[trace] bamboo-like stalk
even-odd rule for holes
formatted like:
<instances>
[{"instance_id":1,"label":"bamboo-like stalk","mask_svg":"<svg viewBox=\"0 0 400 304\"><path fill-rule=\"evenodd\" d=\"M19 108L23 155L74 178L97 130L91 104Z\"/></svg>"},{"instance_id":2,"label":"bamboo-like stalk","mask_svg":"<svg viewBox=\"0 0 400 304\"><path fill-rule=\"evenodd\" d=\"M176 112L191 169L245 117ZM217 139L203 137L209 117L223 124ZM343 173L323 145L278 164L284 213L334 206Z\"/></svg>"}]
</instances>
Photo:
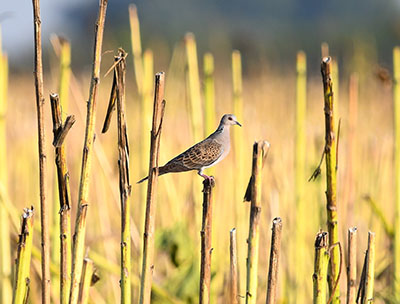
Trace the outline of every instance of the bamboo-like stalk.
<instances>
[{"instance_id":1,"label":"bamboo-like stalk","mask_svg":"<svg viewBox=\"0 0 400 304\"><path fill-rule=\"evenodd\" d=\"M141 96L143 92L144 73L144 69L142 56L142 52L140 32L140 26L136 6L133 4L129 4L129 16L131 36L131 44L132 50L135 75L136 84L138 89L139 95Z\"/></svg>"},{"instance_id":2,"label":"bamboo-like stalk","mask_svg":"<svg viewBox=\"0 0 400 304\"><path fill-rule=\"evenodd\" d=\"M325 151L327 188L326 192L327 202L327 221L329 236L329 242L330 246L338 242L338 218L337 214L336 187L336 146L334 120L334 95L332 87L331 68L331 63L332 61L330 57L326 57L322 59L321 70L323 82L324 96L325 129ZM340 260L340 250L338 246L336 246L332 249L329 270L329 290L331 294L333 290L339 274ZM331 299L333 304L339 303L340 289L338 285L335 292L335 296Z\"/></svg>"},{"instance_id":3,"label":"bamboo-like stalk","mask_svg":"<svg viewBox=\"0 0 400 304\"><path fill-rule=\"evenodd\" d=\"M346 304L356 304L356 291L357 293L356 287L357 265L357 239L356 241L357 233L357 227L353 227L348 230L348 255L347 262L348 260L347 273L347 293Z\"/></svg>"},{"instance_id":4,"label":"bamboo-like stalk","mask_svg":"<svg viewBox=\"0 0 400 304\"><path fill-rule=\"evenodd\" d=\"M315 242L315 260L314 264L313 285L313 304L327 304L327 286L328 266L329 262L328 239L328 232L321 232L317 234Z\"/></svg>"},{"instance_id":5,"label":"bamboo-like stalk","mask_svg":"<svg viewBox=\"0 0 400 304\"><path fill-rule=\"evenodd\" d=\"M215 104L215 96L214 73L214 56L210 53L205 53L203 59L204 84L204 103L205 115L204 120L205 134L211 134L214 130L216 121L215 112L216 111Z\"/></svg>"},{"instance_id":6,"label":"bamboo-like stalk","mask_svg":"<svg viewBox=\"0 0 400 304\"><path fill-rule=\"evenodd\" d=\"M282 219L278 217L273 220L272 232L271 245L269 265L267 291L266 304L272 304L276 303L276 292L278 281L278 271L280 252L281 240L282 224Z\"/></svg>"},{"instance_id":7,"label":"bamboo-like stalk","mask_svg":"<svg viewBox=\"0 0 400 304\"><path fill-rule=\"evenodd\" d=\"M302 51L297 52L296 69L296 115L295 156L295 188L296 210L296 228L295 247L296 249L293 256L293 260L296 266L295 277L295 287L294 292L296 300L300 302L306 302L307 296L307 290L302 283L306 272L306 263L302 262L305 261L307 256L307 247L302 245L306 242L306 237L307 225L301 220L307 217L308 204L305 200L305 183L306 139L306 115L307 81L306 54Z\"/></svg>"},{"instance_id":8,"label":"bamboo-like stalk","mask_svg":"<svg viewBox=\"0 0 400 304\"><path fill-rule=\"evenodd\" d=\"M69 175L66 160L66 154L65 145L64 143L59 147L55 147L55 163L57 168L58 188L60 207L59 211L60 217L60 278L60 303L65 304L69 302L69 298L71 281L71 256L72 258L71 249L71 203L69 185ZM57 134L62 131L63 127L60 101L57 94L51 94L50 97L52 113L54 138L56 138Z\"/></svg>"},{"instance_id":9,"label":"bamboo-like stalk","mask_svg":"<svg viewBox=\"0 0 400 304\"><path fill-rule=\"evenodd\" d=\"M251 183L251 205L249 227L249 233L247 241L248 245L247 266L246 293L246 304L251 304L256 303L257 294L258 274L259 243L259 225L261 209L261 189L263 160L269 146L266 141L254 142L253 149L253 155Z\"/></svg>"},{"instance_id":10,"label":"bamboo-like stalk","mask_svg":"<svg viewBox=\"0 0 400 304\"><path fill-rule=\"evenodd\" d=\"M210 303L210 293L211 271L212 237L212 206L213 200L212 193L212 189L214 185L211 179L205 179L203 182L203 205L202 228L200 233L201 237L201 248L200 279L199 304L206 304Z\"/></svg>"},{"instance_id":11,"label":"bamboo-like stalk","mask_svg":"<svg viewBox=\"0 0 400 304\"><path fill-rule=\"evenodd\" d=\"M33 233L33 221L34 211L33 207L24 209L24 212L22 216L21 232L19 236L18 245L16 264L15 279L13 294L13 304L20 304L27 303L27 299L29 294L30 272L30 267L32 247Z\"/></svg>"},{"instance_id":12,"label":"bamboo-like stalk","mask_svg":"<svg viewBox=\"0 0 400 304\"><path fill-rule=\"evenodd\" d=\"M140 297L139 304L149 304L151 299L151 293L152 279L154 267L154 241L155 221L156 199L156 194L158 174L158 166L161 131L165 106L164 95L164 90L165 74L162 72L155 75L155 87L153 113L151 136L150 156L147 193L146 211L143 246L143 256L141 280Z\"/></svg>"},{"instance_id":13,"label":"bamboo-like stalk","mask_svg":"<svg viewBox=\"0 0 400 304\"><path fill-rule=\"evenodd\" d=\"M189 104L192 132L193 138L195 142L197 142L203 139L203 113L201 97L198 64L197 50L195 38L192 32L185 35L185 39L187 62L187 77L189 93Z\"/></svg>"},{"instance_id":14,"label":"bamboo-like stalk","mask_svg":"<svg viewBox=\"0 0 400 304\"><path fill-rule=\"evenodd\" d=\"M394 114L394 177L395 199L395 210L394 229L395 233L394 238L394 268L393 272L394 276L393 281L393 295L400 295L400 47L395 47L393 50L393 92Z\"/></svg>"},{"instance_id":15,"label":"bamboo-like stalk","mask_svg":"<svg viewBox=\"0 0 400 304\"><path fill-rule=\"evenodd\" d=\"M34 46L35 51L34 58L34 71L37 115L38 131L38 143L39 165L39 179L40 201L41 227L41 247L42 287L42 304L50 304L50 240L49 229L48 208L46 200L47 188L46 152L44 122L44 105L45 101L43 93L43 78L42 55L41 29L40 6L40 0L32 0L33 8L34 30Z\"/></svg>"},{"instance_id":16,"label":"bamboo-like stalk","mask_svg":"<svg viewBox=\"0 0 400 304\"><path fill-rule=\"evenodd\" d=\"M91 285L93 273L94 271L94 265L92 260L88 258L85 258L83 264L82 279L80 284L79 297L78 303L81 304L87 304L89 300L89 290Z\"/></svg>"},{"instance_id":17,"label":"bamboo-like stalk","mask_svg":"<svg viewBox=\"0 0 400 304\"><path fill-rule=\"evenodd\" d=\"M238 277L237 256L236 234L236 230L234 227L230 232L230 269L229 286L230 304L237 304L239 303L238 298Z\"/></svg>"},{"instance_id":18,"label":"bamboo-like stalk","mask_svg":"<svg viewBox=\"0 0 400 304\"><path fill-rule=\"evenodd\" d=\"M120 49L118 55L115 59L118 63L115 68L115 72L114 77L116 78L117 106L118 151L119 159L118 158L119 176L120 199L121 205L121 278L120 282L121 288L121 303L126 304L131 304L131 261L130 208L129 198L131 193L131 188L129 176L129 149L127 127L125 116L125 85L126 63L126 58L127 54L124 50Z\"/></svg>"},{"instance_id":19,"label":"bamboo-like stalk","mask_svg":"<svg viewBox=\"0 0 400 304\"><path fill-rule=\"evenodd\" d=\"M87 106L87 112L85 136L83 151L81 173L79 188L78 207L75 226L75 230L73 246L72 269L71 287L70 294L70 304L77 304L79 292L79 285L81 277L84 256L87 206L89 197L89 180L92 158L92 151L95 133L94 135L96 112L96 104L98 87L100 80L100 73L101 53L107 5L107 0L100 0L98 19L96 23L95 34L94 53L92 75L88 101Z\"/></svg>"},{"instance_id":20,"label":"bamboo-like stalk","mask_svg":"<svg viewBox=\"0 0 400 304\"><path fill-rule=\"evenodd\" d=\"M368 233L368 247L366 257L366 272L364 284L364 288L365 292L362 298L362 303L372 303L373 301L374 276L375 270L375 265L374 267L375 259L375 233L374 233L370 231Z\"/></svg>"},{"instance_id":21,"label":"bamboo-like stalk","mask_svg":"<svg viewBox=\"0 0 400 304\"><path fill-rule=\"evenodd\" d=\"M12 272L11 265L10 230L10 223L6 208L0 208L0 289L1 298L0 299L2 303L10 303L12 299L11 272ZM8 62L7 55L2 52L1 27L0 30L0 183L4 186L7 192L8 178L7 170L6 131L7 98L8 86ZM0 196L0 204L5 202L2 196Z\"/></svg>"}]
</instances>

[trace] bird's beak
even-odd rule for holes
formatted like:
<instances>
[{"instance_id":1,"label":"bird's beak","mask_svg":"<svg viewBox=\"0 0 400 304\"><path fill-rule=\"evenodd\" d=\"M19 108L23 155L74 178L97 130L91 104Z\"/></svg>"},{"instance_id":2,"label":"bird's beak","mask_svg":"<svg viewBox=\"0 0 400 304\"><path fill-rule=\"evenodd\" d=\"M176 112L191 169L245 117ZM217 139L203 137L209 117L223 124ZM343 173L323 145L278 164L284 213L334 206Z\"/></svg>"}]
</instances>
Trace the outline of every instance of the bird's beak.
<instances>
[{"instance_id":1,"label":"bird's beak","mask_svg":"<svg viewBox=\"0 0 400 304\"><path fill-rule=\"evenodd\" d=\"M236 124L241 127L243 126L237 121L236 120Z\"/></svg>"}]
</instances>

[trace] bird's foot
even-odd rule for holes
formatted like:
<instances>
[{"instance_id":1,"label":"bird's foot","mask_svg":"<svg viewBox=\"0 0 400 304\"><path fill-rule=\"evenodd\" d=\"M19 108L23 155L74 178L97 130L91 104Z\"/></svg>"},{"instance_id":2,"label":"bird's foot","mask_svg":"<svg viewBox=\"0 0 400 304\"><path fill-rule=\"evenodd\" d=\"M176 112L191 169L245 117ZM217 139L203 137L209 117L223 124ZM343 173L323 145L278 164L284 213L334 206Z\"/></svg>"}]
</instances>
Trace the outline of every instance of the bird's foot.
<instances>
[{"instance_id":1,"label":"bird's foot","mask_svg":"<svg viewBox=\"0 0 400 304\"><path fill-rule=\"evenodd\" d=\"M213 176L209 176L204 174L199 174L204 178L204 182L208 182L211 187L213 187L215 184L215 180Z\"/></svg>"}]
</instances>

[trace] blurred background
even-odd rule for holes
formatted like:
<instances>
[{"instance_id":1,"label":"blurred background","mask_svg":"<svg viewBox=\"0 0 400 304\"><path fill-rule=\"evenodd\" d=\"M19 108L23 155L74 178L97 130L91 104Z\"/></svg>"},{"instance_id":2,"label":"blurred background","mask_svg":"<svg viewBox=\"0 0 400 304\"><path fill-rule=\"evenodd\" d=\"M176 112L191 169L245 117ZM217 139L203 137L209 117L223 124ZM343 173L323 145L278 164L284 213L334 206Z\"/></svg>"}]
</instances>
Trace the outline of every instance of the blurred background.
<instances>
[{"instance_id":1,"label":"blurred background","mask_svg":"<svg viewBox=\"0 0 400 304\"><path fill-rule=\"evenodd\" d=\"M226 160L208 172L216 177L214 217L211 303L226 303L229 268L229 231L236 226L240 277L239 295L245 296L249 203L243 203L243 197L251 171L252 145L255 140L266 139L272 144L263 173L262 213L260 224L260 250L258 303L265 303L271 220L279 215L283 219L282 253L279 272L278 303L311 303L315 236L319 229L326 230L325 166L316 182L306 182L319 162L324 145L323 93L320 72L321 51L334 58L335 122L341 121L338 174L339 239L346 250L348 227L358 226L358 284L370 229L376 233L376 266L375 303L398 303L393 290L393 247L395 215L393 89L393 47L400 43L400 2L364 0L308 1L281 0L267 1L202 1L172 0L136 1L130 18L128 7L131 1L108 1L96 127L95 159L93 164L87 234L88 255L96 265L101 280L91 289L91 303L117 303L119 299L119 264L120 224L117 158L117 135L115 117L107 134L100 134L111 88L112 75L105 76L119 47L127 50L127 116L131 152L133 275L133 300L137 303L140 271L146 184L134 184L147 173L154 72L166 71L166 111L162 134L160 163L164 163L213 131L224 113L235 113L243 127L232 130L232 151ZM10 261L14 261L20 213L23 207L34 205L37 211L35 222L39 224L36 112L34 99L32 6L30 2L2 1L0 5L1 49L8 59L8 89L2 91L7 108L0 117L5 123L5 140L0 146L7 149L1 166L6 173L7 200L3 198L10 224ZM72 113L78 119L67 138L67 153L73 205L72 213L75 218L86 110L90 79L95 22L98 10L98 1L43 1L41 5L45 95L62 90L62 70L71 69L63 105L63 118ZM156 257L153 294L153 303L197 303L198 294L201 212L201 178L192 172L160 177L156 222ZM50 107L47 98L45 107L49 181L49 195L52 199L52 298L55 304L60 299L57 289L58 249L58 201L54 168ZM39 303L40 255L40 232L35 230L30 302ZM55 34L70 42L71 54L70 64L62 63L62 41ZM346 295L346 278L344 265L340 288L343 303ZM12 278L11 270L3 270L2 278ZM131 25L139 22L141 31Z\"/></svg>"}]
</instances>

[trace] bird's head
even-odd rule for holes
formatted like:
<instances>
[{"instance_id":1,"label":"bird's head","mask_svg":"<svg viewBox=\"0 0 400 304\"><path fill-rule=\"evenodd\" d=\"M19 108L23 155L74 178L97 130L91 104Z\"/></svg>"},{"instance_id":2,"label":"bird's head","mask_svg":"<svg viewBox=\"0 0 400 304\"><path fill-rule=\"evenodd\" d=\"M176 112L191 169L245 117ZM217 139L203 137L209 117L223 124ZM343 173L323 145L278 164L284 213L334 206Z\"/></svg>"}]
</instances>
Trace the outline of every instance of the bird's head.
<instances>
[{"instance_id":1,"label":"bird's head","mask_svg":"<svg viewBox=\"0 0 400 304\"><path fill-rule=\"evenodd\" d=\"M240 127L242 126L237 120L236 116L232 114L225 114L221 119L220 126L224 126L239 125Z\"/></svg>"}]
</instances>

